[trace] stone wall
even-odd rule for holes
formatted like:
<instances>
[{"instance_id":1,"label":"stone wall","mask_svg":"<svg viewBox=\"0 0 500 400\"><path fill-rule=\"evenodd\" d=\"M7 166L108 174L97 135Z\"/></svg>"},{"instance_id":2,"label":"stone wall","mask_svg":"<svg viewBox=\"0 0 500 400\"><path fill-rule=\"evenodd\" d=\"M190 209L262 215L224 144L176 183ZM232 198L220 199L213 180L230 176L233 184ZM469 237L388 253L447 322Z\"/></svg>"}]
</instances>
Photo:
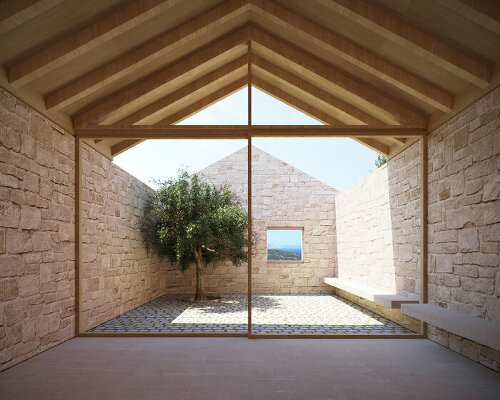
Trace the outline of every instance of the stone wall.
<instances>
[{"instance_id":1,"label":"stone wall","mask_svg":"<svg viewBox=\"0 0 500 400\"><path fill-rule=\"evenodd\" d=\"M387 166L378 170L342 194L260 150L254 148L253 173L253 211L256 242L253 256L255 292L290 293L329 292L329 288L320 283L322 277L338 275L361 280L370 285L397 291L419 292L419 149L416 143L388 162ZM6 368L72 337L74 333L74 141L71 136L5 91L0 90L0 369ZM429 302L489 320L500 321L499 247L500 229L499 177L500 159L500 89L496 89L429 135ZM166 292L194 292L194 267L182 273L146 252L138 228L142 204L150 189L88 147L84 145L83 238L83 264L84 327L89 328ZM268 226L304 227L304 263L266 263L266 230ZM201 172L217 184L227 180L246 205L247 149L243 149ZM500 356L499 352L431 326L428 333L431 339L491 368L499 370ZM206 282L208 292L247 292L247 266L220 265L216 269L209 267Z\"/></svg>"},{"instance_id":2,"label":"stone wall","mask_svg":"<svg viewBox=\"0 0 500 400\"><path fill-rule=\"evenodd\" d=\"M333 276L336 270L334 233L335 227L335 195L339 192L327 185L253 146L252 177L253 232L256 241L252 257L252 286L254 293L327 293L330 289L321 283L322 278ZM243 205L247 207L247 146L201 171L200 174L216 185L227 183L237 195ZM294 227L303 228L303 262L267 262L267 227ZM206 293L247 293L247 263L237 267L227 263L208 267L205 282ZM169 271L167 286L169 292L194 292L194 265L183 273L175 270Z\"/></svg>"},{"instance_id":3,"label":"stone wall","mask_svg":"<svg viewBox=\"0 0 500 400\"><path fill-rule=\"evenodd\" d=\"M337 249L338 277L353 280L368 286L391 292L403 292L418 293L419 283L418 264L420 236L420 196L419 175L420 157L418 143L415 143L402 153L392 159L386 164L337 196L336 201L336 216L337 227L336 231Z\"/></svg>"},{"instance_id":4,"label":"stone wall","mask_svg":"<svg viewBox=\"0 0 500 400\"><path fill-rule=\"evenodd\" d=\"M500 270L499 266L500 230L500 202L499 198L500 182L500 89L499 87L430 134L429 139L429 302L448 308L489 320L500 322ZM479 345L431 326L428 337L495 370L500 370L500 352Z\"/></svg>"},{"instance_id":5,"label":"stone wall","mask_svg":"<svg viewBox=\"0 0 500 400\"><path fill-rule=\"evenodd\" d=\"M142 238L140 226L140 219L146 199L152 193L152 189L115 165L109 160L88 146L84 146L82 157L83 162L82 205L82 248L83 262L81 267L82 297L82 329L86 330L151 300L165 293L166 283L166 262L158 259L152 251L148 253Z\"/></svg>"},{"instance_id":6,"label":"stone wall","mask_svg":"<svg viewBox=\"0 0 500 400\"><path fill-rule=\"evenodd\" d=\"M329 291L322 282L323 277L331 277L336 273L335 208L335 199L338 191L331 187L284 162L275 158L259 149L254 148L252 164L252 202L253 230L256 236L255 253L252 260L253 265L252 286L256 293L324 293ZM303 227L303 263L267 263L267 227L283 227Z\"/></svg>"},{"instance_id":7,"label":"stone wall","mask_svg":"<svg viewBox=\"0 0 500 400\"><path fill-rule=\"evenodd\" d=\"M395 261L393 245L393 236L391 220L391 211L388 184L388 172L386 164L354 185L338 195L336 199L336 228L338 277L344 279L349 279L362 284L392 292L396 292L395 271Z\"/></svg>"},{"instance_id":8,"label":"stone wall","mask_svg":"<svg viewBox=\"0 0 500 400\"><path fill-rule=\"evenodd\" d=\"M74 278L75 274L74 249L74 139L42 116L0 88L0 371L74 336Z\"/></svg>"},{"instance_id":9,"label":"stone wall","mask_svg":"<svg viewBox=\"0 0 500 400\"><path fill-rule=\"evenodd\" d=\"M0 371L73 337L75 329L75 284L74 227L75 223L74 138L59 127L5 91L0 89ZM138 230L138 219L144 198L151 190L86 145L83 145L84 170L83 213L85 220L83 227L83 285L85 327L101 322L162 294L165 289L165 265L146 252Z\"/></svg>"},{"instance_id":10,"label":"stone wall","mask_svg":"<svg viewBox=\"0 0 500 400\"><path fill-rule=\"evenodd\" d=\"M338 277L352 280L370 287L394 293L420 293L420 278L419 274L420 248L420 161L419 143L415 143L366 177L336 197L336 229ZM419 329L419 324L413 319L402 314L400 310L394 310L374 304L342 291L336 290L341 296L372 310L415 331Z\"/></svg>"},{"instance_id":11,"label":"stone wall","mask_svg":"<svg viewBox=\"0 0 500 400\"><path fill-rule=\"evenodd\" d=\"M428 212L429 248L429 302L488 320L500 321L500 270L499 266L500 230L500 203L499 199L500 177L500 89L498 88L429 134L428 154L429 206ZM379 169L346 191L338 195L336 201L338 262L339 276L361 281L371 286L419 294L420 237L419 166L419 146L415 144L387 162L387 167ZM460 337L433 326L429 326L429 338L495 370L500 370L500 352ZM407 326L405 321L383 309L374 310ZM371 309L370 304L342 293L351 300ZM391 225L393 259L391 263L391 243L389 228ZM378 264L380 268L371 268L371 264ZM383 271L380 283L378 271Z\"/></svg>"}]
</instances>

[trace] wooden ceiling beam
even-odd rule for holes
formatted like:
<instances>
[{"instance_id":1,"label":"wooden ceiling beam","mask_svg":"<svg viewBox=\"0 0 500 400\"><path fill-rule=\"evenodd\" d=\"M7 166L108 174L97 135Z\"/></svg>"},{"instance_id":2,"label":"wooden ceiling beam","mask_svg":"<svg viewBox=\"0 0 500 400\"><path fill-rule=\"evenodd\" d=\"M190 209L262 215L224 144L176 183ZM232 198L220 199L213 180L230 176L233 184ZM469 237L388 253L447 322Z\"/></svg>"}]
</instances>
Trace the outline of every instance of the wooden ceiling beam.
<instances>
[{"instance_id":1,"label":"wooden ceiling beam","mask_svg":"<svg viewBox=\"0 0 500 400\"><path fill-rule=\"evenodd\" d=\"M500 2L497 0L440 0L439 4L446 7L452 11L497 34L500 35Z\"/></svg>"},{"instance_id":2,"label":"wooden ceiling beam","mask_svg":"<svg viewBox=\"0 0 500 400\"><path fill-rule=\"evenodd\" d=\"M303 36L326 51L356 66L389 84L443 112L449 112L453 107L453 96L427 81L400 67L381 58L374 53L335 33L328 30L272 1L264 0L250 0L253 6L251 10L264 19L269 19L281 26L286 28L300 31Z\"/></svg>"},{"instance_id":3,"label":"wooden ceiling beam","mask_svg":"<svg viewBox=\"0 0 500 400\"><path fill-rule=\"evenodd\" d=\"M406 138L396 137L391 137L390 140L394 143L398 145L404 145L406 142Z\"/></svg>"},{"instance_id":4,"label":"wooden ceiling beam","mask_svg":"<svg viewBox=\"0 0 500 400\"><path fill-rule=\"evenodd\" d=\"M245 77L217 90L204 98L195 102L182 110L177 112L162 119L162 120L155 124L155 126L165 126L177 124L183 120L199 112L213 104L236 92L244 87L248 84L248 78L246 75Z\"/></svg>"},{"instance_id":5,"label":"wooden ceiling beam","mask_svg":"<svg viewBox=\"0 0 500 400\"><path fill-rule=\"evenodd\" d=\"M7 0L0 2L0 35L10 30L11 30L50 9L63 2L65 0Z\"/></svg>"},{"instance_id":6,"label":"wooden ceiling beam","mask_svg":"<svg viewBox=\"0 0 500 400\"><path fill-rule=\"evenodd\" d=\"M164 114L164 110L178 101L200 90L203 90L207 85L211 85L215 83L223 84L228 75L239 69L241 69L247 65L247 56L245 55L233 61L184 86L178 90L145 107L115 123L115 125L131 125L136 124L147 125L156 123L160 115Z\"/></svg>"},{"instance_id":7,"label":"wooden ceiling beam","mask_svg":"<svg viewBox=\"0 0 500 400\"><path fill-rule=\"evenodd\" d=\"M399 100L395 99L369 84L360 80L307 52L255 26L250 26L249 33L252 40L285 60L289 70L294 69L296 74L313 74L325 81L331 89L335 88L335 92L346 101L352 104L368 113L387 124L392 125L426 125L426 118L412 107L405 105Z\"/></svg>"},{"instance_id":8,"label":"wooden ceiling beam","mask_svg":"<svg viewBox=\"0 0 500 400\"><path fill-rule=\"evenodd\" d=\"M271 96L281 101L323 123L329 125L342 125L342 123L324 112L318 110L294 96L291 95L257 77L253 77L254 85ZM389 156L389 147L373 138L359 138L353 137L354 140L386 156Z\"/></svg>"},{"instance_id":9,"label":"wooden ceiling beam","mask_svg":"<svg viewBox=\"0 0 500 400\"><path fill-rule=\"evenodd\" d=\"M148 20L183 0L137 0L106 15L76 32L67 36L55 43L10 65L8 72L10 84L16 87L22 86L77 57L111 39L141 24L147 23Z\"/></svg>"},{"instance_id":10,"label":"wooden ceiling beam","mask_svg":"<svg viewBox=\"0 0 500 400\"><path fill-rule=\"evenodd\" d=\"M104 100L96 102L94 106L80 113L72 119L75 127L102 123L107 124L113 124L135 111L133 108L139 109L146 96L153 92L157 94L161 93L164 86L181 76L190 73L194 70L203 71L207 62L222 59L232 50L246 41L248 36L248 28L242 28L221 39L206 46L138 81L116 92ZM247 46L242 47L239 56L245 53Z\"/></svg>"},{"instance_id":11,"label":"wooden ceiling beam","mask_svg":"<svg viewBox=\"0 0 500 400\"><path fill-rule=\"evenodd\" d=\"M474 55L464 52L401 20L389 10L368 1L358 0L317 0L323 5L358 24L368 28L377 34L412 50L415 54L423 57L447 71L481 88L485 87L490 83L493 64L489 61L484 59L478 55Z\"/></svg>"},{"instance_id":12,"label":"wooden ceiling beam","mask_svg":"<svg viewBox=\"0 0 500 400\"><path fill-rule=\"evenodd\" d=\"M48 109L63 109L105 86L120 79L123 79L141 68L145 65L166 55L177 51L187 43L201 37L216 26L223 25L236 16L244 12L248 9L246 0L229 0L214 8L150 40L144 44L129 51L111 62L104 65L51 93L46 98L46 105Z\"/></svg>"},{"instance_id":13,"label":"wooden ceiling beam","mask_svg":"<svg viewBox=\"0 0 500 400\"><path fill-rule=\"evenodd\" d=\"M317 87L305 81L299 77L290 73L282 68L275 65L261 57L254 55L252 57L252 64L264 70L278 78L295 87L328 104L335 109L339 116L335 118L345 124L358 125L366 124L369 125L384 125L381 121L343 101Z\"/></svg>"},{"instance_id":14,"label":"wooden ceiling beam","mask_svg":"<svg viewBox=\"0 0 500 400\"><path fill-rule=\"evenodd\" d=\"M128 140L124 140L116 144L111 146L111 153L112 157L114 157L140 143L145 140L139 140L132 139Z\"/></svg>"},{"instance_id":15,"label":"wooden ceiling beam","mask_svg":"<svg viewBox=\"0 0 500 400\"><path fill-rule=\"evenodd\" d=\"M360 138L352 137L352 139L363 145L364 145L386 157L389 156L390 151L390 147L380 142L375 139L369 138Z\"/></svg>"},{"instance_id":16,"label":"wooden ceiling beam","mask_svg":"<svg viewBox=\"0 0 500 400\"><path fill-rule=\"evenodd\" d=\"M173 125L215 103L230 95L246 86L248 82L247 76L222 88L194 103L180 111L165 118L155 125L158 126ZM129 139L118 143L111 147L112 156L115 156L125 151L142 142L145 139Z\"/></svg>"},{"instance_id":17,"label":"wooden ceiling beam","mask_svg":"<svg viewBox=\"0 0 500 400\"><path fill-rule=\"evenodd\" d=\"M253 85L262 91L282 102L307 115L326 125L344 125L346 124L325 113L315 108L309 104L269 83L257 76L253 76Z\"/></svg>"},{"instance_id":18,"label":"wooden ceiling beam","mask_svg":"<svg viewBox=\"0 0 500 400\"><path fill-rule=\"evenodd\" d=\"M318 125L169 125L134 125L126 127L106 126L98 126L79 128L75 128L75 135L80 138L103 139L111 138L136 139L184 138L245 138L249 136L258 137L355 137L360 138L395 137L420 137L427 134L426 129L421 127L398 126L378 127L341 125L342 126Z\"/></svg>"}]
</instances>

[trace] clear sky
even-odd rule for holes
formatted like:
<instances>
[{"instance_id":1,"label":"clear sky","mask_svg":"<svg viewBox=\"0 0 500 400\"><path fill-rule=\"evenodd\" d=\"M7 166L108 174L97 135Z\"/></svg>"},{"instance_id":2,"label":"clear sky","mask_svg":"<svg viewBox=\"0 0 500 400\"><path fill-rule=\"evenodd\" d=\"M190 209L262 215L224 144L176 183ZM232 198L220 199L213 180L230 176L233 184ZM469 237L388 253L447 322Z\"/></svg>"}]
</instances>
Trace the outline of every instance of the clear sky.
<instances>
[{"instance_id":1,"label":"clear sky","mask_svg":"<svg viewBox=\"0 0 500 400\"><path fill-rule=\"evenodd\" d=\"M302 230L267 230L267 249L300 249L302 241Z\"/></svg>"},{"instance_id":2,"label":"clear sky","mask_svg":"<svg viewBox=\"0 0 500 400\"><path fill-rule=\"evenodd\" d=\"M254 138L252 144L339 190L345 190L375 169L376 152L348 138ZM247 145L246 140L148 140L115 157L115 163L125 170L152 187L156 187L154 182L175 176L179 168L183 168L192 173L200 170L239 149ZM279 101L257 89L252 88L252 124L320 125L319 122ZM193 125L204 124L227 124L234 125L247 123L247 89L245 88L198 113L188 118L180 123Z\"/></svg>"}]
</instances>

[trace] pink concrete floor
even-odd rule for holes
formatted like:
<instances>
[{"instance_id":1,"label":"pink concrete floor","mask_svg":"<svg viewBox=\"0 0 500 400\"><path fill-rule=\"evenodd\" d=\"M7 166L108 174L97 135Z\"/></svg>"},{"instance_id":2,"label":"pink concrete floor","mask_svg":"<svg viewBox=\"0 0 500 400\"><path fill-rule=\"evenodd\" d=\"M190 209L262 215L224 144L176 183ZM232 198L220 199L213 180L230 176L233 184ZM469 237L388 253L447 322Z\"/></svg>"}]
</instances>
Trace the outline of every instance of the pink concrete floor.
<instances>
[{"instance_id":1,"label":"pink concrete floor","mask_svg":"<svg viewBox=\"0 0 500 400\"><path fill-rule=\"evenodd\" d=\"M423 400L500 399L500 375L428 340L412 339L263 339L249 340L245 338L75 338L5 371L0 374L0 396L1 400L86 399L168 399L182 400L213 399L220 400L261 399L345 399L396 400L415 399Z\"/></svg>"}]
</instances>

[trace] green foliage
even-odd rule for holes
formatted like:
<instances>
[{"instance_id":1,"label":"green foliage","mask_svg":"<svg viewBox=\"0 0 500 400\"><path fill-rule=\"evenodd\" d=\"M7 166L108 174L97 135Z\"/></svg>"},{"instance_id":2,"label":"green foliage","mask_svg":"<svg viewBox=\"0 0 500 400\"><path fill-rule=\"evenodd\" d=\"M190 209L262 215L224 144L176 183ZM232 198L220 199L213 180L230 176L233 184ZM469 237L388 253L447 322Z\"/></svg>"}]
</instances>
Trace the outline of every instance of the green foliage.
<instances>
[{"instance_id":1,"label":"green foliage","mask_svg":"<svg viewBox=\"0 0 500 400\"><path fill-rule=\"evenodd\" d=\"M225 186L220 188L205 182L196 174L189 176L187 172L180 171L177 178L162 183L160 187L151 198L146 208L143 221L143 232L147 242L153 244L160 256L166 258L173 263L178 263L183 270L196 261L196 255L200 253L205 266L207 263L229 260L236 266L247 260L247 213L239 203L232 192Z\"/></svg>"},{"instance_id":2,"label":"green foliage","mask_svg":"<svg viewBox=\"0 0 500 400\"><path fill-rule=\"evenodd\" d=\"M387 163L387 161L386 157L382 156L383 155L378 154L378 157L376 161L375 160L375 165L379 168L385 164Z\"/></svg>"}]
</instances>

